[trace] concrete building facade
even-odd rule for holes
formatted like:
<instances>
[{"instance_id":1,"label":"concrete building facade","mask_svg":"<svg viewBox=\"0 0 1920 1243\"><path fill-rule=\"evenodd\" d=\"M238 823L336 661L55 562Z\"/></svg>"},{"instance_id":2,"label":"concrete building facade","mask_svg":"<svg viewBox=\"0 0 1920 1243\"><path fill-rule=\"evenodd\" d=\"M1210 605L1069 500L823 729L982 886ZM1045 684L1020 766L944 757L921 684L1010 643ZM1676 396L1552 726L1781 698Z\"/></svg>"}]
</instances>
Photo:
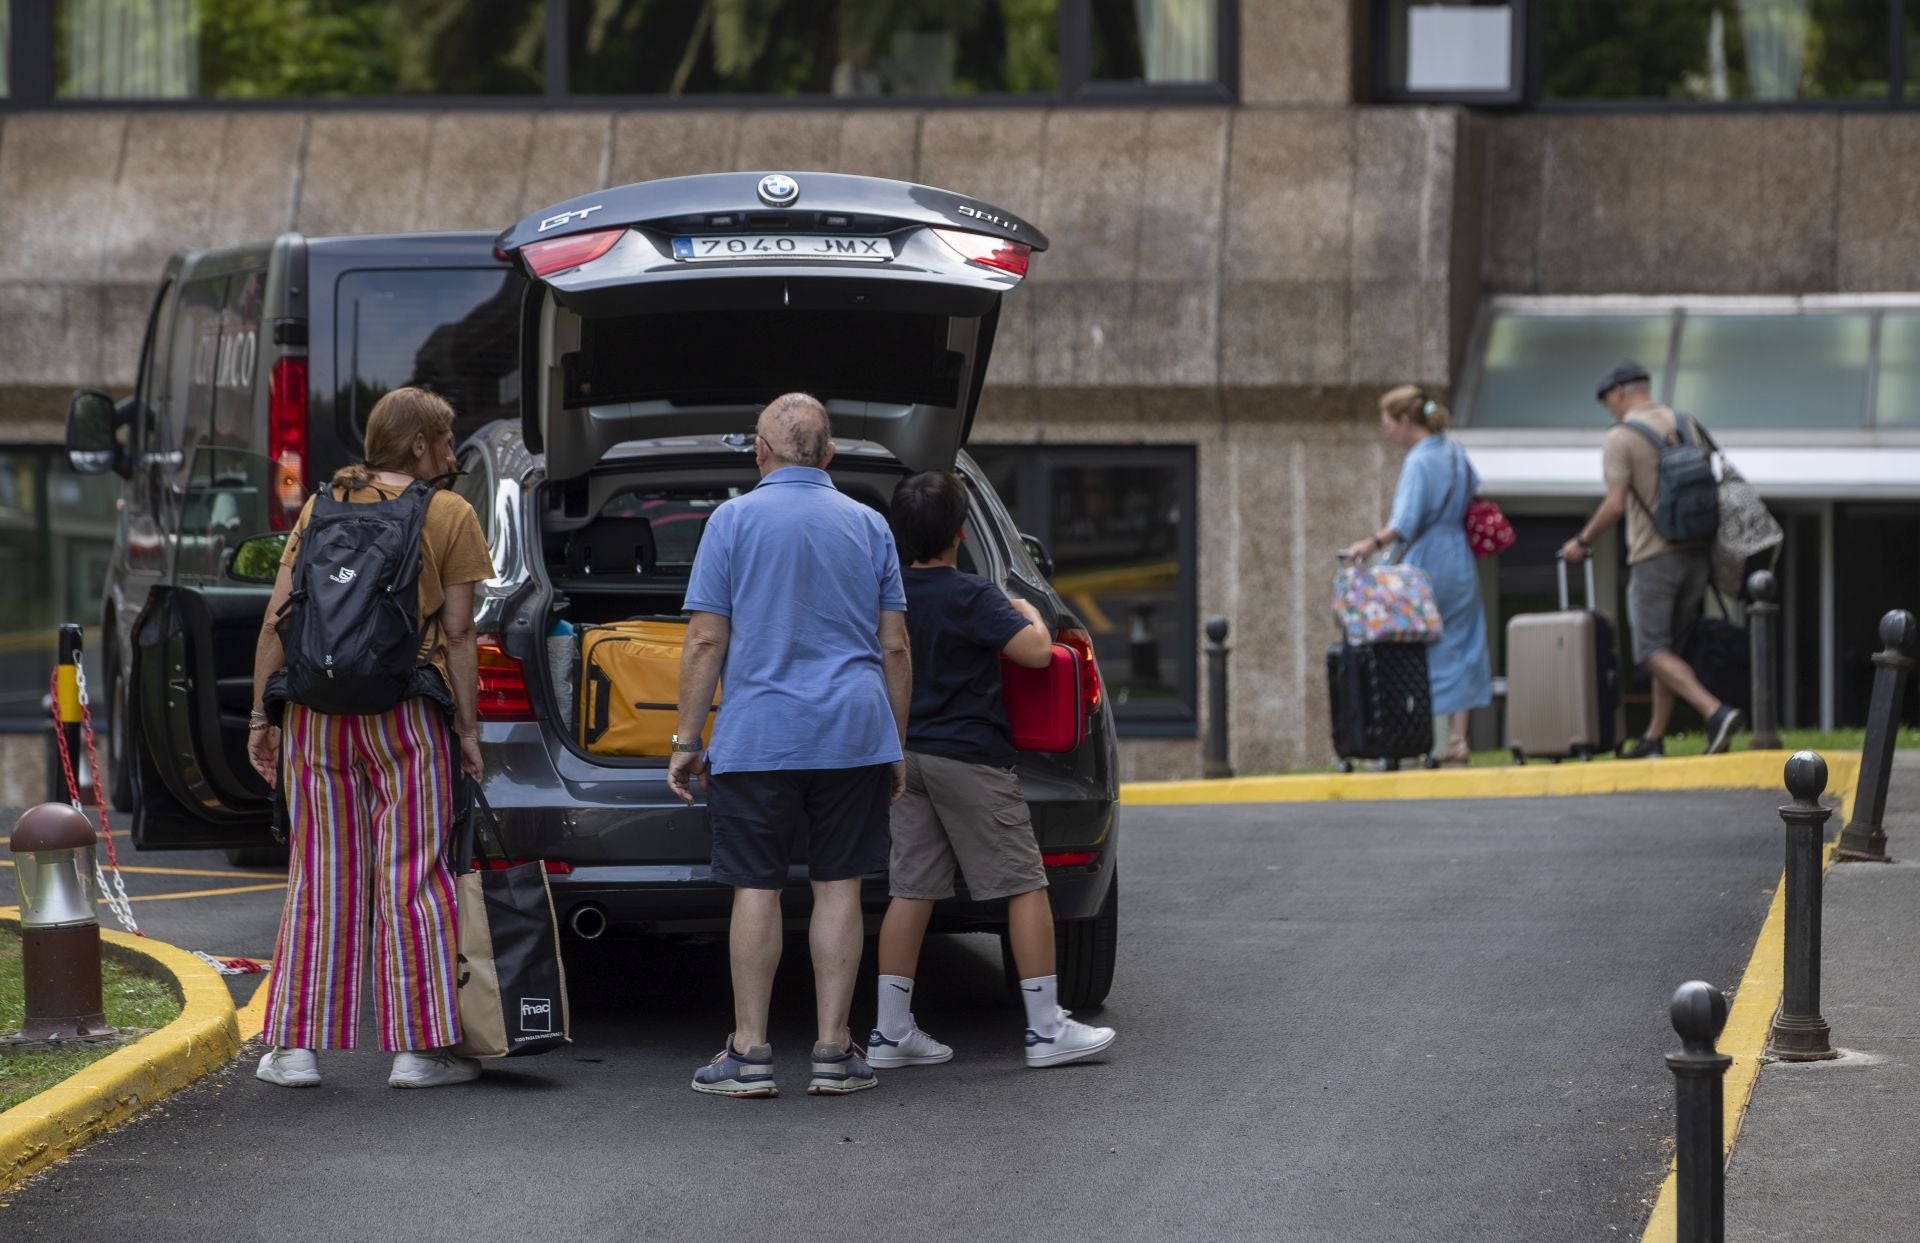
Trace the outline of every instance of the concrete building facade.
<instances>
[{"instance_id":1,"label":"concrete building facade","mask_svg":"<svg viewBox=\"0 0 1920 1243\"><path fill-rule=\"evenodd\" d=\"M129 389L155 276L169 252L276 235L500 227L537 208L595 187L712 169L829 170L897 177L960 189L1034 220L1054 242L1008 305L975 438L1016 462L1022 445L1178 448L1192 464L1191 593L1177 607L1232 622L1232 764L1248 773L1330 761L1324 663L1334 551L1384 520L1399 461L1379 437L1373 405L1381 389L1409 380L1449 394L1470 366L1484 306L1494 295L1795 295L1920 289L1920 115L1834 111L1552 113L1485 110L1447 103L1377 104L1364 67L1376 6L1335 0L1241 0L1234 101L936 107L595 107L116 106L11 108L0 124L0 434L12 445L55 444L71 388ZM1199 637L1187 625L1185 716L1130 733L1123 746L1129 778L1199 774Z\"/></svg>"}]
</instances>

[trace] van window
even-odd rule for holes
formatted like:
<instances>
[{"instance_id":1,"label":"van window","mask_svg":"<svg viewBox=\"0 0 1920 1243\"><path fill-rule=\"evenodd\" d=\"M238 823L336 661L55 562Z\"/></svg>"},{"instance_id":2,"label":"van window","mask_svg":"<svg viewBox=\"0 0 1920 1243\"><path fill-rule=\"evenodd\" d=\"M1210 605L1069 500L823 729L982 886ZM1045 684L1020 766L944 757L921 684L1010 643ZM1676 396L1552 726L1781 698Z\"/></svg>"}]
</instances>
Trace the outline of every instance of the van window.
<instances>
[{"instance_id":1,"label":"van window","mask_svg":"<svg viewBox=\"0 0 1920 1243\"><path fill-rule=\"evenodd\" d=\"M590 319L584 322L581 353L567 358L567 406L661 398L682 403L760 403L795 389L824 398L956 406L962 354L947 349L948 318L937 315L811 309L803 311L775 310L685 311Z\"/></svg>"},{"instance_id":2,"label":"van window","mask_svg":"<svg viewBox=\"0 0 1920 1243\"><path fill-rule=\"evenodd\" d=\"M258 343L266 280L264 268L236 275L230 280L218 349L214 362L214 393L210 439L213 444L231 448L251 448L254 417L253 406L259 350Z\"/></svg>"},{"instance_id":3,"label":"van window","mask_svg":"<svg viewBox=\"0 0 1920 1243\"><path fill-rule=\"evenodd\" d=\"M175 323L175 372L169 377L178 405L174 415L184 417L187 476L175 524L174 576L180 583L221 581L224 553L243 539L270 529L267 507L274 477L269 461L253 443L255 374L266 273L262 269L186 284ZM178 364L184 352L191 364L183 371Z\"/></svg>"},{"instance_id":4,"label":"van window","mask_svg":"<svg viewBox=\"0 0 1920 1243\"><path fill-rule=\"evenodd\" d=\"M366 416L380 396L393 389L410 385L426 388L448 399L456 411L456 444L494 419L519 418L519 311L524 278L511 269L357 270L342 275L337 286L336 317L338 408L346 413L353 444L362 442Z\"/></svg>"}]
</instances>

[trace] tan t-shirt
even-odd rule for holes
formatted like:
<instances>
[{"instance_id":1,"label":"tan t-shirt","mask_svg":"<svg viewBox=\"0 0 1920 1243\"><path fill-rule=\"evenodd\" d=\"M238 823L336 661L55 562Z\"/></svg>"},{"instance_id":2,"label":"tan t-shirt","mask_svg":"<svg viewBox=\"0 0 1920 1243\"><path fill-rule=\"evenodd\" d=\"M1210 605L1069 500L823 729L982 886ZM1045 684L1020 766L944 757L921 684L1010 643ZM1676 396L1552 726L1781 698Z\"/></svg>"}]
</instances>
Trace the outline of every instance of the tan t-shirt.
<instances>
[{"instance_id":1,"label":"tan t-shirt","mask_svg":"<svg viewBox=\"0 0 1920 1243\"><path fill-rule=\"evenodd\" d=\"M437 626L428 631L428 623L441 610L448 586L484 581L493 577L495 572L485 538L473 508L464 498L448 490L437 490L430 501L422 532L422 562L418 581L419 617L428 638L423 641L423 652L429 642L432 646L430 660L450 682L444 637ZM288 538L280 565L292 567L298 554L301 537L310 520L314 499L309 498ZM347 499L365 504L398 497L406 488L378 481L369 488L355 489Z\"/></svg>"},{"instance_id":2,"label":"tan t-shirt","mask_svg":"<svg viewBox=\"0 0 1920 1243\"><path fill-rule=\"evenodd\" d=\"M1669 407L1650 402L1631 409L1624 420L1608 430L1603 443L1603 478L1609 486L1626 482L1629 488L1626 517L1626 529L1629 566L1683 547L1695 547L1699 544L1673 545L1657 532L1646 507L1658 505L1658 473L1659 451L1644 435L1622 425L1628 421L1641 423L1667 442L1675 435L1676 415ZM1698 439L1698 424L1689 422L1689 431Z\"/></svg>"}]
</instances>

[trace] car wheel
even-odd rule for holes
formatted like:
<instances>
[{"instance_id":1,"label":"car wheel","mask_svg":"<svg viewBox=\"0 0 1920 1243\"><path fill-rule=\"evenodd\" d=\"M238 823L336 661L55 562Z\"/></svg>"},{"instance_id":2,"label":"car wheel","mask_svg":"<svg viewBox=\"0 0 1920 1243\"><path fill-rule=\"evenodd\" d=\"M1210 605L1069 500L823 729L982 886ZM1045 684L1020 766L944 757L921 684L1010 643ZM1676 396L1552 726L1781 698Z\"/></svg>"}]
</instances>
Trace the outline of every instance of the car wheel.
<instances>
[{"instance_id":1,"label":"car wheel","mask_svg":"<svg viewBox=\"0 0 1920 1243\"><path fill-rule=\"evenodd\" d=\"M285 869L289 863L289 849L285 846L228 849L224 852L230 865L237 868Z\"/></svg>"},{"instance_id":2,"label":"car wheel","mask_svg":"<svg viewBox=\"0 0 1920 1243\"><path fill-rule=\"evenodd\" d=\"M1061 921L1056 924L1056 969L1060 1004L1068 1009L1079 1010L1098 1007L1106 998L1111 988L1117 958L1118 932L1117 914L1118 880L1116 872L1100 911L1090 919Z\"/></svg>"},{"instance_id":3,"label":"car wheel","mask_svg":"<svg viewBox=\"0 0 1920 1243\"><path fill-rule=\"evenodd\" d=\"M107 793L112 809L122 813L131 813L133 809L132 773L133 755L126 684L117 656L111 659L108 675L109 696L107 740Z\"/></svg>"}]
</instances>

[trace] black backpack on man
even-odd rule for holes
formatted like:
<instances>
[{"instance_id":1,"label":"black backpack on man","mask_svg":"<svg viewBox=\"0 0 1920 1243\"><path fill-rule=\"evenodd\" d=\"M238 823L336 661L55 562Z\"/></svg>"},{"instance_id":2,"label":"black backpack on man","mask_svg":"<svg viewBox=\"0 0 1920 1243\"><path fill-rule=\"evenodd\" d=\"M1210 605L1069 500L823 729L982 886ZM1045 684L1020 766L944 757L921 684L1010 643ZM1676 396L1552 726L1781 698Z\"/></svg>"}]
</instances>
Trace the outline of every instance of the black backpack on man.
<instances>
[{"instance_id":1,"label":"black backpack on man","mask_svg":"<svg viewBox=\"0 0 1920 1243\"><path fill-rule=\"evenodd\" d=\"M335 498L331 487L316 496L293 568L293 590L276 621L286 661L281 685L268 695L327 715L372 715L387 711L403 700L423 694L452 707L442 679L421 658L423 644L418 595L423 525L436 487L417 479L400 496L366 504Z\"/></svg>"},{"instance_id":2,"label":"black backpack on man","mask_svg":"<svg viewBox=\"0 0 1920 1243\"><path fill-rule=\"evenodd\" d=\"M1718 486L1712 464L1712 450L1704 435L1696 435L1688 426L1696 421L1675 412L1675 440L1664 439L1648 425L1629 418L1622 422L1650 441L1658 452L1656 499L1652 506L1635 490L1629 489L1650 519L1657 534L1671 544L1697 543L1711 539L1719 527Z\"/></svg>"}]
</instances>

